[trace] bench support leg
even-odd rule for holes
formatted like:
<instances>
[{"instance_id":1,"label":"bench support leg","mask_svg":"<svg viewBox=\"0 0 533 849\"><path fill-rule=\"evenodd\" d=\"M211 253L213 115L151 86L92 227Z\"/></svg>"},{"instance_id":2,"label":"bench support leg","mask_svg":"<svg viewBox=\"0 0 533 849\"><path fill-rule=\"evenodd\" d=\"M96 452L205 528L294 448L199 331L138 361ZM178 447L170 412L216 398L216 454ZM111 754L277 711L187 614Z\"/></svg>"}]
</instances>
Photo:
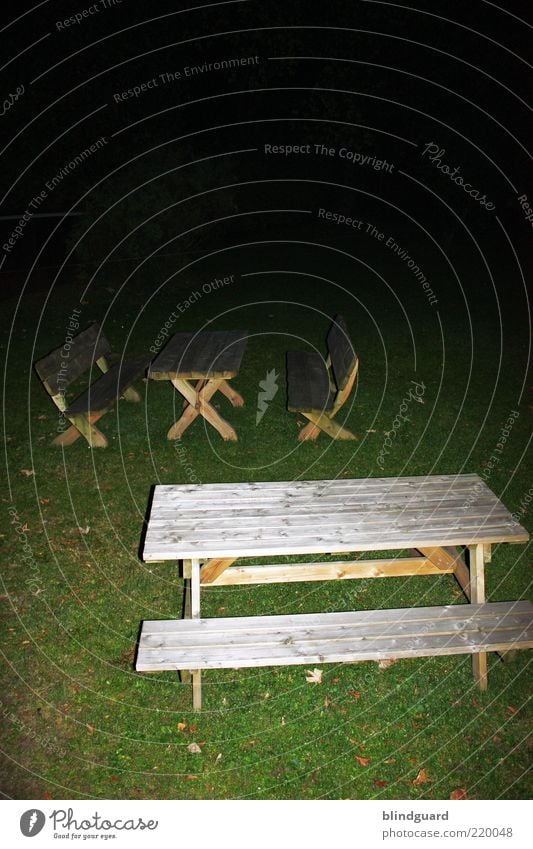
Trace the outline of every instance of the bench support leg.
<instances>
[{"instance_id":1,"label":"bench support leg","mask_svg":"<svg viewBox=\"0 0 533 849\"><path fill-rule=\"evenodd\" d=\"M347 440L357 440L357 436L347 429L343 427L326 414L319 415L303 412L302 414L310 421L310 425L306 425L300 432L298 436L298 441L312 440L316 439L320 431L324 432L334 439Z\"/></svg>"},{"instance_id":2,"label":"bench support leg","mask_svg":"<svg viewBox=\"0 0 533 849\"><path fill-rule=\"evenodd\" d=\"M69 421L71 421L71 426L61 433L53 440L53 444L65 447L76 441L80 436L84 436L90 447L106 448L108 444L107 438L93 424L100 419L104 413L94 413L87 416L82 414L69 417Z\"/></svg>"},{"instance_id":3,"label":"bench support leg","mask_svg":"<svg viewBox=\"0 0 533 849\"><path fill-rule=\"evenodd\" d=\"M469 546L470 591L470 601L473 603L485 603L484 571L484 564L485 560L483 543ZM480 690L487 690L487 654L483 652L474 654L472 660L474 679Z\"/></svg>"},{"instance_id":4,"label":"bench support leg","mask_svg":"<svg viewBox=\"0 0 533 849\"><path fill-rule=\"evenodd\" d=\"M200 561L194 558L191 562L191 618L195 619L200 617ZM193 710L198 713L201 709L202 705L201 676L201 670L191 670L193 703Z\"/></svg>"}]
</instances>

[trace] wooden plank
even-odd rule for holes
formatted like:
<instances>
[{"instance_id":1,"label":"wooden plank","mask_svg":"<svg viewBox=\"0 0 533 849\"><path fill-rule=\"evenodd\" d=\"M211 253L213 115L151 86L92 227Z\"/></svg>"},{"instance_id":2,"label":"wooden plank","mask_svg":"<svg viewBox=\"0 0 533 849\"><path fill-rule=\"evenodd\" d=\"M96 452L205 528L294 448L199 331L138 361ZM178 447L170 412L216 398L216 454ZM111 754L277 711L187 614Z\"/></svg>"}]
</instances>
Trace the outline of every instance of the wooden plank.
<instances>
[{"instance_id":1,"label":"wooden plank","mask_svg":"<svg viewBox=\"0 0 533 849\"><path fill-rule=\"evenodd\" d=\"M221 621L221 628L218 633L212 629L209 644L204 643L208 634L202 623L216 620L199 620L189 623L181 621L167 623L173 630L157 634L155 646L147 645L147 641L155 642L149 634L154 623L143 623L136 668L140 671L155 671L188 667L199 669L305 664L329 662L353 662L363 660L471 653L533 647L533 604L523 614L511 613L515 605L511 603L494 611L491 604L468 606L469 615L463 616L458 605L456 617L450 617L450 607L433 609L433 618L422 625L409 617L406 611L388 611L390 619L385 631L378 623L372 628L360 615L341 632L331 630L330 614L324 614L318 627L309 627L307 614L296 617L296 625L285 626L286 617L267 617L272 621L261 629L255 621L252 632L243 629L243 619L238 623L240 629L234 628L231 641L225 631L228 622ZM193 645L178 646L181 632L181 638L192 637ZM512 616L518 617L513 623Z\"/></svg>"},{"instance_id":2,"label":"wooden plank","mask_svg":"<svg viewBox=\"0 0 533 849\"><path fill-rule=\"evenodd\" d=\"M330 391L329 376L325 362L321 355L315 352L297 351L288 351L287 356L287 376L288 410L294 412L316 412L319 416L322 412L333 409L334 397Z\"/></svg>"},{"instance_id":3,"label":"wooden plank","mask_svg":"<svg viewBox=\"0 0 533 849\"><path fill-rule=\"evenodd\" d=\"M204 631L200 628L179 627L157 634L143 633L142 642L144 650L155 649L209 652L213 649L241 647L245 648L273 645L289 646L295 649L312 643L335 644L371 640L387 642L391 639L424 638L431 635L476 635L481 627L485 632L498 631L500 635L505 631L522 630L533 627L531 610L528 614L488 614L482 616L446 617L441 619L438 615L424 622L412 621L405 617L400 620L386 623L361 623L356 620L354 624L332 626L327 621L327 613L320 625L308 626L300 623L288 629L281 627L243 629L226 632L223 627L219 630Z\"/></svg>"},{"instance_id":4,"label":"wooden plank","mask_svg":"<svg viewBox=\"0 0 533 849\"><path fill-rule=\"evenodd\" d=\"M232 617L201 619L189 622L187 627L202 633L211 631L230 634L236 631L247 631L271 629L278 632L285 631L289 634L297 627L308 629L316 628L325 629L346 626L379 624L384 628L388 628L392 623L419 622L421 627L437 618L442 622L470 619L474 615L479 621L499 615L503 619L509 615L527 618L533 615L533 605L530 601L518 600L511 602L491 602L480 605L460 604L393 609L362 610L325 613L270 615L266 616ZM142 631L146 634L170 633L182 628L181 620L144 620Z\"/></svg>"},{"instance_id":5,"label":"wooden plank","mask_svg":"<svg viewBox=\"0 0 533 849\"><path fill-rule=\"evenodd\" d=\"M110 353L110 345L98 325L94 324L73 338L68 344L56 349L35 363L34 368L50 394L54 395L58 392L64 390L75 380L83 374L100 358Z\"/></svg>"},{"instance_id":6,"label":"wooden plank","mask_svg":"<svg viewBox=\"0 0 533 849\"><path fill-rule=\"evenodd\" d=\"M355 481L283 482L271 484L190 485L156 487L145 547L144 560L159 560L196 556L207 558L235 558L244 556L341 552L429 547L436 548L480 542L528 541L527 531L513 521L511 514L476 475L412 478L405 481L398 479L375 479ZM462 509L474 487L477 499L466 509Z\"/></svg>"},{"instance_id":7,"label":"wooden plank","mask_svg":"<svg viewBox=\"0 0 533 849\"><path fill-rule=\"evenodd\" d=\"M318 563L270 564L262 566L232 567L221 573L211 583L217 586L308 581L335 580L345 580L378 577L392 577L437 574L453 572L451 568L436 567L424 557L414 558L382 559L361 561L342 561Z\"/></svg>"},{"instance_id":8,"label":"wooden plank","mask_svg":"<svg viewBox=\"0 0 533 849\"><path fill-rule=\"evenodd\" d=\"M234 377L238 373L247 342L247 331L210 331L197 333L178 333L173 336L151 365L148 376L152 379L161 380L170 380L174 378L189 379L215 378L228 379Z\"/></svg>"},{"instance_id":9,"label":"wooden plank","mask_svg":"<svg viewBox=\"0 0 533 849\"><path fill-rule=\"evenodd\" d=\"M149 364L149 358L145 356L119 362L112 366L81 395L69 405L65 412L67 416L105 411L117 401L132 382L146 370Z\"/></svg>"},{"instance_id":10,"label":"wooden plank","mask_svg":"<svg viewBox=\"0 0 533 849\"><path fill-rule=\"evenodd\" d=\"M152 527L161 531L170 530L174 532L191 531L193 525L195 533L209 534L232 529L237 526L251 530L252 536L257 529L290 529L297 535L306 533L309 527L336 527L346 522L362 531L394 526L394 530L409 529L415 524L434 522L442 525L470 527L473 520L478 524L501 524L507 520L507 511L503 507L497 511L493 511L489 518L483 509L469 515L468 522L458 515L455 508L433 508L426 510L419 505L413 505L399 510L385 507L359 507L340 506L328 513L328 506L320 504L305 509L302 505L289 510L271 509L258 512L250 509L226 511L217 515L210 511L181 512L177 517L175 509L157 512L151 519Z\"/></svg>"}]
</instances>

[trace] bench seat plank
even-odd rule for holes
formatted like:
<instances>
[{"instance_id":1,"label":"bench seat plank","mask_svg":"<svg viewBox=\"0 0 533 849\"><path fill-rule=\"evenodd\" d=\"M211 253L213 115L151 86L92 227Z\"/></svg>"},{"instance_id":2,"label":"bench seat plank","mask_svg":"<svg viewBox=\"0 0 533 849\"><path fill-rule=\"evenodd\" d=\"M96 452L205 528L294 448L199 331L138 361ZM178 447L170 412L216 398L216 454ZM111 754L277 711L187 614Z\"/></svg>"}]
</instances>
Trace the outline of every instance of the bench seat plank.
<instances>
[{"instance_id":1,"label":"bench seat plank","mask_svg":"<svg viewBox=\"0 0 533 849\"><path fill-rule=\"evenodd\" d=\"M290 351L287 354L287 374L288 410L294 412L312 412L319 415L323 412L332 410L335 397L330 388L329 374L325 361L318 352Z\"/></svg>"},{"instance_id":2,"label":"bench seat plank","mask_svg":"<svg viewBox=\"0 0 533 849\"><path fill-rule=\"evenodd\" d=\"M113 365L65 410L66 416L101 412L105 411L117 401L132 382L146 370L150 361L149 357L144 356L122 361Z\"/></svg>"},{"instance_id":3,"label":"bench seat plank","mask_svg":"<svg viewBox=\"0 0 533 849\"><path fill-rule=\"evenodd\" d=\"M495 603L395 610L218 619L175 620L143 623L135 670L150 672L166 670L228 668L344 662L499 651L533 647L533 605L529 602L501 602Z\"/></svg>"},{"instance_id":4,"label":"bench seat plank","mask_svg":"<svg viewBox=\"0 0 533 849\"><path fill-rule=\"evenodd\" d=\"M477 475L431 477L395 478L265 483L182 485L160 485L155 488L149 524L144 545L143 560L148 561L196 558L229 558L365 551L379 551L503 542L527 542L528 532L518 524L497 497Z\"/></svg>"}]
</instances>

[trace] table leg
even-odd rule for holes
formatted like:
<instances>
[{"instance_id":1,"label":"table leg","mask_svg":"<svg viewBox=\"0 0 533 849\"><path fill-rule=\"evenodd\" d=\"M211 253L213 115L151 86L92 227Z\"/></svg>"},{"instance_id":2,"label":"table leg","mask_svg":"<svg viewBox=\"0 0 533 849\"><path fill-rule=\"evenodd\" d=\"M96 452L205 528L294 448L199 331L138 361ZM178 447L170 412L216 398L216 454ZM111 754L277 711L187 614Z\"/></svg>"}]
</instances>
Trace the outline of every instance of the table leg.
<instances>
[{"instance_id":1,"label":"table leg","mask_svg":"<svg viewBox=\"0 0 533 849\"><path fill-rule=\"evenodd\" d=\"M210 398L214 395L224 381L217 379L208 380L197 393L187 380L174 378L171 382L174 386L188 401L189 405L180 418L169 430L167 434L167 439L179 439L195 418L200 415L209 422L225 440L237 441L237 434L231 425L223 419L209 402Z\"/></svg>"},{"instance_id":2,"label":"table leg","mask_svg":"<svg viewBox=\"0 0 533 849\"><path fill-rule=\"evenodd\" d=\"M184 590L183 607L183 618L187 619L191 618L191 560L183 560L183 567ZM180 681L183 683L187 683L190 678L189 670L180 670L179 673Z\"/></svg>"},{"instance_id":3,"label":"table leg","mask_svg":"<svg viewBox=\"0 0 533 849\"><path fill-rule=\"evenodd\" d=\"M198 558L191 560L191 618L195 619L200 617L200 562ZM191 670L193 695L193 710L198 713L201 709L202 704L201 681L201 670Z\"/></svg>"},{"instance_id":4,"label":"table leg","mask_svg":"<svg viewBox=\"0 0 533 849\"><path fill-rule=\"evenodd\" d=\"M228 398L233 406L244 406L244 400L240 394L229 384L227 380L222 380L219 390L223 395Z\"/></svg>"},{"instance_id":5,"label":"table leg","mask_svg":"<svg viewBox=\"0 0 533 849\"><path fill-rule=\"evenodd\" d=\"M483 543L469 546L470 593L470 601L473 603L485 603L485 597L484 564L485 560ZM475 653L472 658L473 671L474 679L480 690L487 690L487 653Z\"/></svg>"}]
</instances>

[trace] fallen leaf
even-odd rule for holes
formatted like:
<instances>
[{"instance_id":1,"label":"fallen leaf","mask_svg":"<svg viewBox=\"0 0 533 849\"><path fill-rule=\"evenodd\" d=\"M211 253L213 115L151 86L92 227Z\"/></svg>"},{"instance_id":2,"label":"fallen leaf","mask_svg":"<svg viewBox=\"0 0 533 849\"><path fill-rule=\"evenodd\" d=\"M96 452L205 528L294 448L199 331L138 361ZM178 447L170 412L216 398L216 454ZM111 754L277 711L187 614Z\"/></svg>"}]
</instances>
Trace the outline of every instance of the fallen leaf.
<instances>
[{"instance_id":1,"label":"fallen leaf","mask_svg":"<svg viewBox=\"0 0 533 849\"><path fill-rule=\"evenodd\" d=\"M352 698L358 700L362 697L361 696L360 692L353 690L348 690L348 695Z\"/></svg>"},{"instance_id":2,"label":"fallen leaf","mask_svg":"<svg viewBox=\"0 0 533 849\"><path fill-rule=\"evenodd\" d=\"M48 792L44 792L42 798L45 800L50 800L53 798Z\"/></svg>"},{"instance_id":3,"label":"fallen leaf","mask_svg":"<svg viewBox=\"0 0 533 849\"><path fill-rule=\"evenodd\" d=\"M387 786L388 783L389 782L376 779L374 781L374 785L381 788Z\"/></svg>"},{"instance_id":4,"label":"fallen leaf","mask_svg":"<svg viewBox=\"0 0 533 849\"><path fill-rule=\"evenodd\" d=\"M86 727L90 734L93 734L94 732L94 727L89 724L86 724Z\"/></svg>"},{"instance_id":5,"label":"fallen leaf","mask_svg":"<svg viewBox=\"0 0 533 849\"><path fill-rule=\"evenodd\" d=\"M184 730L187 727L185 722L179 722L177 725L177 730L180 732Z\"/></svg>"},{"instance_id":6,"label":"fallen leaf","mask_svg":"<svg viewBox=\"0 0 533 849\"><path fill-rule=\"evenodd\" d=\"M328 708L329 706L329 700L327 694L324 700L324 704L323 702L325 708Z\"/></svg>"},{"instance_id":7,"label":"fallen leaf","mask_svg":"<svg viewBox=\"0 0 533 849\"><path fill-rule=\"evenodd\" d=\"M509 714L513 715L517 713L518 713L518 709L511 705L508 705L506 710Z\"/></svg>"},{"instance_id":8,"label":"fallen leaf","mask_svg":"<svg viewBox=\"0 0 533 849\"><path fill-rule=\"evenodd\" d=\"M382 670L386 669L395 663L396 663L396 659L383 659L379 661L378 662L378 668Z\"/></svg>"},{"instance_id":9,"label":"fallen leaf","mask_svg":"<svg viewBox=\"0 0 533 849\"><path fill-rule=\"evenodd\" d=\"M88 534L90 530L90 526L87 526L83 528L82 527L78 527L79 532L83 535L87 535Z\"/></svg>"},{"instance_id":10,"label":"fallen leaf","mask_svg":"<svg viewBox=\"0 0 533 849\"><path fill-rule=\"evenodd\" d=\"M280 722L280 723L283 727L285 724L285 718L286 717L282 716Z\"/></svg>"},{"instance_id":11,"label":"fallen leaf","mask_svg":"<svg viewBox=\"0 0 533 849\"><path fill-rule=\"evenodd\" d=\"M369 758L362 757L355 754L354 758L359 764L361 766L367 766L369 762Z\"/></svg>"},{"instance_id":12,"label":"fallen leaf","mask_svg":"<svg viewBox=\"0 0 533 849\"><path fill-rule=\"evenodd\" d=\"M188 774L185 776L185 780L196 780L198 777L198 775L192 774Z\"/></svg>"},{"instance_id":13,"label":"fallen leaf","mask_svg":"<svg viewBox=\"0 0 533 849\"><path fill-rule=\"evenodd\" d=\"M424 768L421 768L418 773L415 779L413 779L412 783L415 787L423 783L430 781Z\"/></svg>"},{"instance_id":14,"label":"fallen leaf","mask_svg":"<svg viewBox=\"0 0 533 849\"><path fill-rule=\"evenodd\" d=\"M459 788L452 791L450 795L450 800L461 800L468 799L467 793L464 788Z\"/></svg>"},{"instance_id":15,"label":"fallen leaf","mask_svg":"<svg viewBox=\"0 0 533 849\"><path fill-rule=\"evenodd\" d=\"M197 743L193 742L187 746L187 751L190 753L195 753L193 754L201 753L201 749L199 745Z\"/></svg>"},{"instance_id":16,"label":"fallen leaf","mask_svg":"<svg viewBox=\"0 0 533 849\"><path fill-rule=\"evenodd\" d=\"M34 474L34 470L32 469L21 469L21 473L26 476L33 476Z\"/></svg>"},{"instance_id":17,"label":"fallen leaf","mask_svg":"<svg viewBox=\"0 0 533 849\"><path fill-rule=\"evenodd\" d=\"M215 760L215 764L217 764L222 758L222 753L219 753L216 758Z\"/></svg>"},{"instance_id":18,"label":"fallen leaf","mask_svg":"<svg viewBox=\"0 0 533 849\"><path fill-rule=\"evenodd\" d=\"M395 759L393 758L392 758L384 761L385 764L388 764L395 763Z\"/></svg>"},{"instance_id":19,"label":"fallen leaf","mask_svg":"<svg viewBox=\"0 0 533 849\"><path fill-rule=\"evenodd\" d=\"M312 670L306 670L306 682L309 683L318 684L322 683L322 670L316 668Z\"/></svg>"}]
</instances>

